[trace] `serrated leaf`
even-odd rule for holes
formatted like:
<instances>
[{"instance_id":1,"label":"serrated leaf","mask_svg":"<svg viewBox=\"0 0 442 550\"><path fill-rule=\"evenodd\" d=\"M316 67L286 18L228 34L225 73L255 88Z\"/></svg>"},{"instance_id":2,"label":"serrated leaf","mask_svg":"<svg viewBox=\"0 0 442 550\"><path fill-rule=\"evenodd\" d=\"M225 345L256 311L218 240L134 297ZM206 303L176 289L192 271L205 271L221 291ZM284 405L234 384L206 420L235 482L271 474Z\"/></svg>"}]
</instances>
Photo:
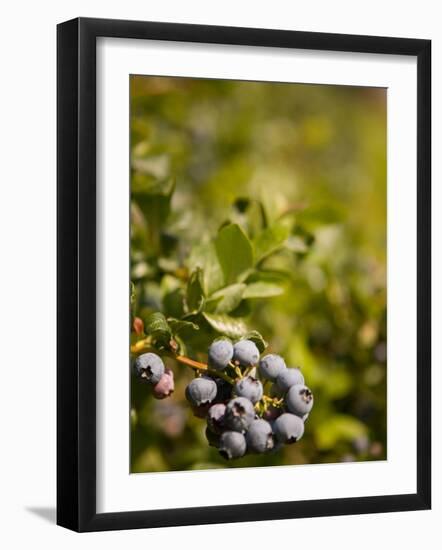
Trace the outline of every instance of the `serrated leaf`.
<instances>
[{"instance_id":1,"label":"serrated leaf","mask_svg":"<svg viewBox=\"0 0 442 550\"><path fill-rule=\"evenodd\" d=\"M212 314L205 312L204 311L203 315L206 320L209 324L215 331L228 337L234 339L238 339L244 336L248 332L245 323L240 319L233 318L226 315Z\"/></svg>"},{"instance_id":2,"label":"serrated leaf","mask_svg":"<svg viewBox=\"0 0 442 550\"><path fill-rule=\"evenodd\" d=\"M238 283L221 289L216 292L210 297L208 301L208 306L212 301L216 304L214 309L215 313L228 313L236 308L241 302L246 285L241 283Z\"/></svg>"},{"instance_id":3,"label":"serrated leaf","mask_svg":"<svg viewBox=\"0 0 442 550\"><path fill-rule=\"evenodd\" d=\"M216 253L224 275L225 284L231 284L237 282L240 276L253 267L254 260L252 244L239 225L235 224L231 224L222 228L217 235L215 242Z\"/></svg>"},{"instance_id":4,"label":"serrated leaf","mask_svg":"<svg viewBox=\"0 0 442 550\"><path fill-rule=\"evenodd\" d=\"M262 282L256 282L248 285L244 291L243 296L244 299L259 298L266 298L280 295L284 292L283 288L277 285L272 283Z\"/></svg>"},{"instance_id":5,"label":"serrated leaf","mask_svg":"<svg viewBox=\"0 0 442 550\"><path fill-rule=\"evenodd\" d=\"M334 416L318 425L315 430L315 438L318 449L323 450L333 449L340 440L351 441L361 436L366 435L367 429L365 425L354 417L346 415L334 415Z\"/></svg>"},{"instance_id":6,"label":"serrated leaf","mask_svg":"<svg viewBox=\"0 0 442 550\"><path fill-rule=\"evenodd\" d=\"M148 316L145 321L145 333L153 337L154 341L160 344L168 345L172 337L172 332L170 327L164 315L159 312L155 312Z\"/></svg>"},{"instance_id":7,"label":"serrated leaf","mask_svg":"<svg viewBox=\"0 0 442 550\"><path fill-rule=\"evenodd\" d=\"M281 224L276 224L266 228L257 235L253 241L256 261L260 261L262 260L283 246L290 233L289 228Z\"/></svg>"},{"instance_id":8,"label":"serrated leaf","mask_svg":"<svg viewBox=\"0 0 442 550\"><path fill-rule=\"evenodd\" d=\"M174 318L169 318L167 319L169 326L170 326L173 333L175 335L186 329L188 329L199 330L199 326L193 322Z\"/></svg>"},{"instance_id":9,"label":"serrated leaf","mask_svg":"<svg viewBox=\"0 0 442 550\"><path fill-rule=\"evenodd\" d=\"M196 311L200 311L204 300L203 277L203 273L199 266L196 270L191 273L187 286L186 293L186 301L187 307L189 312Z\"/></svg>"},{"instance_id":10,"label":"serrated leaf","mask_svg":"<svg viewBox=\"0 0 442 550\"><path fill-rule=\"evenodd\" d=\"M254 330L249 332L244 335L243 339L245 339L253 341L256 345L261 354L262 353L263 353L266 348L267 348L268 344L259 332Z\"/></svg>"}]
</instances>

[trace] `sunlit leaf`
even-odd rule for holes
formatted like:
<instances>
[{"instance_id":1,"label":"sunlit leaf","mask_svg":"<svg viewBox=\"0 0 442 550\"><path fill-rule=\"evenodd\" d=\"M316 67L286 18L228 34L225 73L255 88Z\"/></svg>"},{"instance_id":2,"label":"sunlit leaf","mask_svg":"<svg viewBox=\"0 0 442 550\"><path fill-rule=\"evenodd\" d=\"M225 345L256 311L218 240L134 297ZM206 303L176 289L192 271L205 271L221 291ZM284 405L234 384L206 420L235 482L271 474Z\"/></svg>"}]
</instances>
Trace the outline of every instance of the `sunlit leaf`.
<instances>
[{"instance_id":1,"label":"sunlit leaf","mask_svg":"<svg viewBox=\"0 0 442 550\"><path fill-rule=\"evenodd\" d=\"M188 264L191 270L198 268L202 269L203 273L203 287L206 295L209 295L224 285L224 277L216 252L214 244L211 242L199 244L193 247L191 254L188 260Z\"/></svg>"},{"instance_id":2,"label":"sunlit leaf","mask_svg":"<svg viewBox=\"0 0 442 550\"><path fill-rule=\"evenodd\" d=\"M260 261L279 249L285 242L289 235L289 228L281 224L276 224L266 228L256 236L253 242L255 250L255 257L257 261Z\"/></svg>"},{"instance_id":3,"label":"sunlit leaf","mask_svg":"<svg viewBox=\"0 0 442 550\"><path fill-rule=\"evenodd\" d=\"M257 298L266 298L280 295L285 291L282 287L275 284L264 282L256 282L248 285L244 291L243 296L244 299Z\"/></svg>"},{"instance_id":4,"label":"sunlit leaf","mask_svg":"<svg viewBox=\"0 0 442 550\"><path fill-rule=\"evenodd\" d=\"M219 262L223 271L225 282L229 284L236 282L241 275L252 267L254 262L253 255L253 249L250 241L238 224L232 224L222 228L219 232L215 241L215 246Z\"/></svg>"},{"instance_id":5,"label":"sunlit leaf","mask_svg":"<svg viewBox=\"0 0 442 550\"><path fill-rule=\"evenodd\" d=\"M215 303L215 307L214 309L215 313L228 313L236 308L240 303L243 297L244 290L246 289L246 285L242 283L238 283L224 288L219 290L213 294L208 301L209 306L211 301Z\"/></svg>"},{"instance_id":6,"label":"sunlit leaf","mask_svg":"<svg viewBox=\"0 0 442 550\"><path fill-rule=\"evenodd\" d=\"M234 339L238 339L244 336L247 332L247 328L244 322L240 319L233 318L226 315L210 314L206 312L202 314L206 320L209 324L215 331L228 337Z\"/></svg>"}]
</instances>

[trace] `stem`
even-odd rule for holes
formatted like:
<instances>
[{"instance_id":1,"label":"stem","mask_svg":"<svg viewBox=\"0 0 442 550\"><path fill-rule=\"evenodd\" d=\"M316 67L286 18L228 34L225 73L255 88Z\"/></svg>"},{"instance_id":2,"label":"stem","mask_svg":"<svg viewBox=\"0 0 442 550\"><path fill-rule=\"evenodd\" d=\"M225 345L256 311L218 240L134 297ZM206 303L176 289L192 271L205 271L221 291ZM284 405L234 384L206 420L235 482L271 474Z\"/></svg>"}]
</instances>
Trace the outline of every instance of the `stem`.
<instances>
[{"instance_id":1,"label":"stem","mask_svg":"<svg viewBox=\"0 0 442 550\"><path fill-rule=\"evenodd\" d=\"M282 398L275 398L277 397L272 398L266 395L263 395L262 400L266 405L271 405L278 408L282 406L284 402L284 399Z\"/></svg>"},{"instance_id":2,"label":"stem","mask_svg":"<svg viewBox=\"0 0 442 550\"><path fill-rule=\"evenodd\" d=\"M249 376L254 369L256 369L256 367L255 365L251 365L245 369L244 373L244 377Z\"/></svg>"},{"instance_id":3,"label":"stem","mask_svg":"<svg viewBox=\"0 0 442 550\"><path fill-rule=\"evenodd\" d=\"M174 357L177 361L191 367L192 368L200 370L208 370L208 368L206 364L198 362L187 357L179 355L178 355Z\"/></svg>"},{"instance_id":4,"label":"stem","mask_svg":"<svg viewBox=\"0 0 442 550\"><path fill-rule=\"evenodd\" d=\"M187 357L179 355L175 356L176 361L196 370L202 370L215 377L222 378L227 382L232 385L234 384L234 380L226 374L222 372L213 370L209 368L206 364L198 362Z\"/></svg>"},{"instance_id":5,"label":"stem","mask_svg":"<svg viewBox=\"0 0 442 550\"><path fill-rule=\"evenodd\" d=\"M151 349L151 339L148 337L146 338L138 341L132 345L131 345L130 349L132 353L137 353L141 351Z\"/></svg>"}]
</instances>

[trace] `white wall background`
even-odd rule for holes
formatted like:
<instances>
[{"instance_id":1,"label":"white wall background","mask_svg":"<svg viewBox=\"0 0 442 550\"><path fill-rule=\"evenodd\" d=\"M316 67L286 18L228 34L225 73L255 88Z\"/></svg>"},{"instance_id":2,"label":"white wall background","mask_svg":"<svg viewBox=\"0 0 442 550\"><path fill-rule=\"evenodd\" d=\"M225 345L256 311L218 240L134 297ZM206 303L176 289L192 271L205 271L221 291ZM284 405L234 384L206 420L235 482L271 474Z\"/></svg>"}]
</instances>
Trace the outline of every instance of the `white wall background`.
<instances>
[{"instance_id":1,"label":"white wall background","mask_svg":"<svg viewBox=\"0 0 442 550\"><path fill-rule=\"evenodd\" d=\"M441 235L442 119L442 18L437 0L388 2L377 0L358 2L351 0L313 0L301 3L279 0L259 3L255 0L210 2L200 0L149 2L102 0L53 2L41 0L9 3L3 5L1 34L2 76L0 109L1 169L0 232L1 267L0 276L0 498L0 544L9 549L43 546L48 549L105 546L109 550L125 545L188 549L203 546L212 550L237 546L259 548L292 547L371 550L391 544L402 548L437 547L441 544L442 497L441 484L442 444L440 387L442 295L440 285L434 289L433 322L434 352L433 367L433 463L434 511L334 518L328 518L77 535L55 526L55 172L55 24L69 18L84 16L291 29L300 30L429 38L433 40L433 205L434 218L433 281L442 281Z\"/></svg>"}]
</instances>

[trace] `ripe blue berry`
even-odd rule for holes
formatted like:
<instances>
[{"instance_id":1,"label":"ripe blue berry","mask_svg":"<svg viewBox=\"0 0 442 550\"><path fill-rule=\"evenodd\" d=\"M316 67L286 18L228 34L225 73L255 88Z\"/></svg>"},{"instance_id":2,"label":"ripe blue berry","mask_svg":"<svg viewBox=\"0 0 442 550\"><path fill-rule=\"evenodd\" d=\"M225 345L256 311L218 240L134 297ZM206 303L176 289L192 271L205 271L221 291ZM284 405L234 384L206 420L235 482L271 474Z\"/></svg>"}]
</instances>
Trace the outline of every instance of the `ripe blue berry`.
<instances>
[{"instance_id":1,"label":"ripe blue berry","mask_svg":"<svg viewBox=\"0 0 442 550\"><path fill-rule=\"evenodd\" d=\"M295 385L290 388L287 393L285 398L285 402L290 412L301 417L310 412L313 406L313 395L310 389L304 385Z\"/></svg>"},{"instance_id":2,"label":"ripe blue berry","mask_svg":"<svg viewBox=\"0 0 442 550\"><path fill-rule=\"evenodd\" d=\"M253 341L249 340L239 340L233 347L233 358L234 362L240 365L245 367L257 364L259 359L259 351L257 347Z\"/></svg>"},{"instance_id":3,"label":"ripe blue berry","mask_svg":"<svg viewBox=\"0 0 442 550\"><path fill-rule=\"evenodd\" d=\"M284 413L276 419L273 425L273 429L277 439L281 443L293 443L299 440L302 436L304 432L304 423L298 416L288 413Z\"/></svg>"},{"instance_id":4,"label":"ripe blue berry","mask_svg":"<svg viewBox=\"0 0 442 550\"><path fill-rule=\"evenodd\" d=\"M263 453L272 450L274 447L274 439L271 426L266 420L260 419L255 419L250 425L246 433L247 450L258 453Z\"/></svg>"},{"instance_id":5,"label":"ripe blue berry","mask_svg":"<svg viewBox=\"0 0 442 550\"><path fill-rule=\"evenodd\" d=\"M276 381L277 386L282 392L286 392L291 386L299 384L302 385L305 383L304 378L299 368L287 368L278 374Z\"/></svg>"},{"instance_id":6,"label":"ripe blue berry","mask_svg":"<svg viewBox=\"0 0 442 550\"><path fill-rule=\"evenodd\" d=\"M201 378L196 378L191 381L186 388L185 392L187 400L194 406L198 407L209 404L215 399L217 392L217 387L215 382L213 379L206 377L199 377Z\"/></svg>"},{"instance_id":7,"label":"ripe blue berry","mask_svg":"<svg viewBox=\"0 0 442 550\"><path fill-rule=\"evenodd\" d=\"M231 459L238 458L242 457L245 453L247 448L246 441L244 435L236 431L227 431L222 434L220 438L219 451L221 455L226 459Z\"/></svg>"},{"instance_id":8,"label":"ripe blue berry","mask_svg":"<svg viewBox=\"0 0 442 550\"><path fill-rule=\"evenodd\" d=\"M212 405L208 411L207 416L207 423L210 430L215 433L221 433L224 427L224 423L226 407L223 403L218 403L213 405Z\"/></svg>"},{"instance_id":9,"label":"ripe blue berry","mask_svg":"<svg viewBox=\"0 0 442 550\"><path fill-rule=\"evenodd\" d=\"M229 340L223 339L215 341L210 345L208 352L208 363L211 368L217 370L222 370L227 367L232 359L233 355L233 346Z\"/></svg>"},{"instance_id":10,"label":"ripe blue berry","mask_svg":"<svg viewBox=\"0 0 442 550\"><path fill-rule=\"evenodd\" d=\"M259 363L259 372L262 378L274 381L281 372L286 369L286 365L284 360L281 356L274 354L268 354L261 359Z\"/></svg>"},{"instance_id":11,"label":"ripe blue berry","mask_svg":"<svg viewBox=\"0 0 442 550\"><path fill-rule=\"evenodd\" d=\"M159 381L153 388L153 394L155 398L159 399L163 399L169 396L173 393L174 389L174 380L173 371L169 369L166 369Z\"/></svg>"},{"instance_id":12,"label":"ripe blue berry","mask_svg":"<svg viewBox=\"0 0 442 550\"><path fill-rule=\"evenodd\" d=\"M135 372L139 376L141 380L153 384L157 384L160 380L165 371L165 367L163 362L161 358L157 355L153 353L146 353L137 357L134 363Z\"/></svg>"},{"instance_id":13,"label":"ripe blue berry","mask_svg":"<svg viewBox=\"0 0 442 550\"><path fill-rule=\"evenodd\" d=\"M239 397L244 397L250 400L254 404L258 402L262 398L263 394L263 387L261 382L251 376L248 376L237 381L234 386L234 394Z\"/></svg>"},{"instance_id":14,"label":"ripe blue berry","mask_svg":"<svg viewBox=\"0 0 442 550\"><path fill-rule=\"evenodd\" d=\"M237 397L228 402L225 413L225 423L228 428L235 431L242 432L246 430L255 417L255 410L251 401L243 397Z\"/></svg>"}]
</instances>

